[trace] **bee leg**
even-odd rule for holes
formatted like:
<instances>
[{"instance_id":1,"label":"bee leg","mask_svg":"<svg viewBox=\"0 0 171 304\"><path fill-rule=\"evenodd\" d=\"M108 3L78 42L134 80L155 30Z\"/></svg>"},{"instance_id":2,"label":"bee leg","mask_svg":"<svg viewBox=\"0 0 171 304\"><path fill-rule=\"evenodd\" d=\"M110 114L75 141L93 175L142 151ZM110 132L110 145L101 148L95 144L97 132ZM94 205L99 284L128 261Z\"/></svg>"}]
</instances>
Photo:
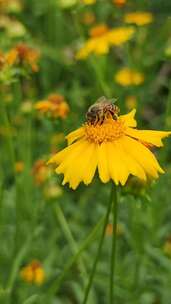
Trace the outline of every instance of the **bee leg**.
<instances>
[{"instance_id":1,"label":"bee leg","mask_svg":"<svg viewBox=\"0 0 171 304\"><path fill-rule=\"evenodd\" d=\"M105 118L104 114L100 119L100 125L102 125L105 119Z\"/></svg>"},{"instance_id":2,"label":"bee leg","mask_svg":"<svg viewBox=\"0 0 171 304\"><path fill-rule=\"evenodd\" d=\"M117 120L118 119L118 115L115 113L113 113L112 116L114 120Z\"/></svg>"},{"instance_id":3,"label":"bee leg","mask_svg":"<svg viewBox=\"0 0 171 304\"><path fill-rule=\"evenodd\" d=\"M99 120L97 115L96 117L93 124L96 125L97 125L97 124Z\"/></svg>"}]
</instances>

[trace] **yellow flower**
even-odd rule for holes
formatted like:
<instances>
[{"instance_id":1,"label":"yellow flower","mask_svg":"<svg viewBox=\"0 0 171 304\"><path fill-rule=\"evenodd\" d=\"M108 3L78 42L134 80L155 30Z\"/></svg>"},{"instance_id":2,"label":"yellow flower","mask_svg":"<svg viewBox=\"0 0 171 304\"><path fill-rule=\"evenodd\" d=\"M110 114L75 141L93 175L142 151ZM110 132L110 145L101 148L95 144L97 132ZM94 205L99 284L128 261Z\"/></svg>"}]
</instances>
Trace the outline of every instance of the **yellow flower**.
<instances>
[{"instance_id":1,"label":"yellow flower","mask_svg":"<svg viewBox=\"0 0 171 304\"><path fill-rule=\"evenodd\" d=\"M114 45L117 46L121 45L127 41L132 38L133 35L135 30L131 27L121 27L110 29L104 24L101 24L92 28L90 31L90 37L85 43L82 47L77 53L76 55L76 59L84 59L88 57L89 55L93 53L97 55L107 54L109 51L110 46Z\"/></svg>"},{"instance_id":2,"label":"yellow flower","mask_svg":"<svg viewBox=\"0 0 171 304\"><path fill-rule=\"evenodd\" d=\"M81 0L82 3L86 5L92 5L96 3L96 0Z\"/></svg>"},{"instance_id":3,"label":"yellow flower","mask_svg":"<svg viewBox=\"0 0 171 304\"><path fill-rule=\"evenodd\" d=\"M142 26L153 22L153 15L149 12L131 12L133 13L129 13L125 14L124 19L125 22L131 24L129 23L133 24L136 24L138 26Z\"/></svg>"},{"instance_id":4,"label":"yellow flower","mask_svg":"<svg viewBox=\"0 0 171 304\"><path fill-rule=\"evenodd\" d=\"M123 225L118 223L116 228L116 232L117 236L119 236L123 235L124 231ZM107 236L111 236L113 233L113 224L109 223L106 228L106 234Z\"/></svg>"},{"instance_id":5,"label":"yellow flower","mask_svg":"<svg viewBox=\"0 0 171 304\"><path fill-rule=\"evenodd\" d=\"M34 279L34 275L32 269L32 267L28 266L27 266L23 268L20 273L21 277L25 282L32 283Z\"/></svg>"},{"instance_id":6,"label":"yellow flower","mask_svg":"<svg viewBox=\"0 0 171 304\"><path fill-rule=\"evenodd\" d=\"M23 280L28 283L33 283L37 285L42 285L44 283L45 277L45 273L43 268L40 262L36 260L33 260L31 263L21 269L20 275Z\"/></svg>"},{"instance_id":7,"label":"yellow flower","mask_svg":"<svg viewBox=\"0 0 171 304\"><path fill-rule=\"evenodd\" d=\"M39 266L40 267L36 267L34 271L34 281L36 285L42 285L45 279L45 274L43 268Z\"/></svg>"},{"instance_id":8,"label":"yellow flower","mask_svg":"<svg viewBox=\"0 0 171 304\"><path fill-rule=\"evenodd\" d=\"M144 82L144 76L143 74L132 69L130 69L126 67L127 68L122 68L121 70L117 72L114 78L116 82L123 86L138 85L139 85Z\"/></svg>"},{"instance_id":9,"label":"yellow flower","mask_svg":"<svg viewBox=\"0 0 171 304\"><path fill-rule=\"evenodd\" d=\"M121 45L127 41L131 39L135 31L133 28L134 27L120 27L112 29L111 30L109 33L108 38L111 45L115 45L117 46Z\"/></svg>"},{"instance_id":10,"label":"yellow flower","mask_svg":"<svg viewBox=\"0 0 171 304\"><path fill-rule=\"evenodd\" d=\"M126 103L126 108L129 110L131 110L136 107L137 107L137 100L136 96L129 96L126 98L125 105Z\"/></svg>"},{"instance_id":11,"label":"yellow flower","mask_svg":"<svg viewBox=\"0 0 171 304\"><path fill-rule=\"evenodd\" d=\"M40 101L35 104L35 107L39 112L44 113L50 113L52 117L56 118L59 117L63 119L65 119L67 116L69 112L69 108L68 104L65 100L63 96L59 94L52 94L48 96L47 100Z\"/></svg>"},{"instance_id":12,"label":"yellow flower","mask_svg":"<svg viewBox=\"0 0 171 304\"><path fill-rule=\"evenodd\" d=\"M48 163L57 165L56 172L58 174L64 174L63 185L69 182L69 186L73 189L76 189L81 182L87 185L91 183L97 168L101 182L107 183L111 178L117 186L119 184L125 185L129 175L134 175L142 180L146 181L147 177L158 178L158 173L164 173L154 155L147 146L148 144L159 147L163 146L162 138L169 136L171 132L147 130L139 130L135 128L137 124L134 116L136 111L132 110L129 114L120 116L115 119L109 115L105 116L102 123L99 122L91 124L90 122L86 122L82 127L72 132L66 137L68 141L68 147L59 152L50 159Z\"/></svg>"},{"instance_id":13,"label":"yellow flower","mask_svg":"<svg viewBox=\"0 0 171 304\"><path fill-rule=\"evenodd\" d=\"M24 162L23 161L19 161L15 163L15 171L16 173L20 173L23 172L24 168Z\"/></svg>"}]
</instances>

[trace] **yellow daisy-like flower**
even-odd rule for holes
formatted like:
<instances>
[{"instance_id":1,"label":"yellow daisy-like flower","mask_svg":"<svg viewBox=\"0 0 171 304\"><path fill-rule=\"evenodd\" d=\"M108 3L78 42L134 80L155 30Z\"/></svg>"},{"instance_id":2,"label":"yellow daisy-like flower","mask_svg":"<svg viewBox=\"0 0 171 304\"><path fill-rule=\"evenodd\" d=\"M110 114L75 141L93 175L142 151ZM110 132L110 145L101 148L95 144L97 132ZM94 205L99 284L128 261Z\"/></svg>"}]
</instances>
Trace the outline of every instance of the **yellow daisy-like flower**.
<instances>
[{"instance_id":1,"label":"yellow daisy-like flower","mask_svg":"<svg viewBox=\"0 0 171 304\"><path fill-rule=\"evenodd\" d=\"M158 173L164 173L154 155L150 150L149 147L154 146L159 147L163 146L162 138L169 136L171 132L147 130L140 130L136 129L137 122L134 118L136 110L134 109L128 114L119 116L114 119L111 115L106 115L104 120L95 124L87 122L80 128L72 132L66 137L68 141L68 147L59 152L50 159L48 163L53 163L57 165L56 172L58 174L64 174L63 185L69 182L69 186L73 189L76 189L81 182L87 185L91 183L97 169L102 182L107 183L111 178L117 186L119 184L125 185L129 175L133 175L144 181L149 177L156 179L158 177Z\"/></svg>"},{"instance_id":2,"label":"yellow daisy-like flower","mask_svg":"<svg viewBox=\"0 0 171 304\"><path fill-rule=\"evenodd\" d=\"M96 0L81 0L82 3L86 5L92 5L96 3Z\"/></svg>"},{"instance_id":3,"label":"yellow daisy-like flower","mask_svg":"<svg viewBox=\"0 0 171 304\"><path fill-rule=\"evenodd\" d=\"M131 12L133 13L129 13L125 14L124 19L125 22L131 24L136 24L138 26L142 26L153 22L154 17L153 16L150 12Z\"/></svg>"},{"instance_id":4,"label":"yellow daisy-like flower","mask_svg":"<svg viewBox=\"0 0 171 304\"><path fill-rule=\"evenodd\" d=\"M107 54L109 51L110 46L114 45L117 46L121 45L130 39L131 39L135 31L132 27L121 27L110 29L104 24L102 24L92 28L90 32L90 37L85 43L82 48L78 51L76 55L76 59L83 59L87 58L90 54L94 54L98 55Z\"/></svg>"},{"instance_id":5,"label":"yellow daisy-like flower","mask_svg":"<svg viewBox=\"0 0 171 304\"><path fill-rule=\"evenodd\" d=\"M40 262L36 260L33 260L33 261L21 269L20 275L23 280L28 283L33 283L37 285L42 285L44 283L45 279L45 272Z\"/></svg>"},{"instance_id":6,"label":"yellow daisy-like flower","mask_svg":"<svg viewBox=\"0 0 171 304\"><path fill-rule=\"evenodd\" d=\"M114 77L114 80L118 83L123 86L138 85L142 84L144 81L144 76L143 74L132 69L130 69L126 67L127 68L123 68L119 71L118 71Z\"/></svg>"}]
</instances>

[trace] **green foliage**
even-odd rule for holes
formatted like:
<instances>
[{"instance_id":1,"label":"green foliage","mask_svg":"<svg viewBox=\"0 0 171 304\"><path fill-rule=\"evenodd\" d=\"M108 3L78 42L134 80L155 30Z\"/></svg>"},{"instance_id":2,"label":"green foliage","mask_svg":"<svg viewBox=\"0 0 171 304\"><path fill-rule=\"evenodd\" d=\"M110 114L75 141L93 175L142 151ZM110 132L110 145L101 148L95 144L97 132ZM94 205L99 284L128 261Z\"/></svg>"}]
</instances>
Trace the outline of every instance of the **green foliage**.
<instances>
[{"instance_id":1,"label":"green foliage","mask_svg":"<svg viewBox=\"0 0 171 304\"><path fill-rule=\"evenodd\" d=\"M0 17L11 20L10 27L16 26L12 23L15 19L25 27L24 35L16 33L11 36L6 29L10 25L0 23L0 46L3 56L21 42L40 52L39 69L35 74L29 61L22 63L17 61L11 65L2 65L0 51L0 142L1 146L0 165L0 304L81 304L96 253L111 185L101 183L97 178L87 187L81 184L75 192L61 185L62 177L55 174L45 165L51 154L65 146L64 135L78 127L85 121L85 114L89 106L101 96L115 97L122 112L128 111L127 97L135 95L137 102L137 115L138 123L141 128L158 129L162 130L171 128L171 46L170 31L171 23L169 13L170 1L141 1L128 0L124 7L118 7L110 1L97 0L96 4L89 6L77 1L67 7L62 6L58 0L23 0L21 9L12 11L0 7ZM170 155L171 143L167 148L159 151L157 155L167 172L157 181L144 186L131 177L125 188L119 188L119 223L122 227L121 233L117 233L117 255L115 285L116 304L170 304L171 264L171 251L166 253L166 242L171 236L170 214L171 210L170 199L171 177ZM93 55L84 60L76 60L75 55L81 45L88 37L89 28L100 23L107 23L110 27L124 26L123 18L125 13L143 9L154 13L154 22L141 27L135 26L136 32L133 38L121 47L112 47L108 54L99 56ZM88 304L108 304L108 292L110 251L112 239L111 235L106 235ZM41 116L35 108L36 102L47 99L51 93L63 95L69 106L70 110L66 118L53 117L49 114ZM146 79L140 86L123 87L114 81L114 76L124 65L142 72ZM45 273L45 280L39 285L25 281L21 276L21 269L35 260L39 261ZM84 24L84 14L92 12L96 16L92 24ZM34 165L39 160L43 161L42 172L40 164Z\"/></svg>"}]
</instances>

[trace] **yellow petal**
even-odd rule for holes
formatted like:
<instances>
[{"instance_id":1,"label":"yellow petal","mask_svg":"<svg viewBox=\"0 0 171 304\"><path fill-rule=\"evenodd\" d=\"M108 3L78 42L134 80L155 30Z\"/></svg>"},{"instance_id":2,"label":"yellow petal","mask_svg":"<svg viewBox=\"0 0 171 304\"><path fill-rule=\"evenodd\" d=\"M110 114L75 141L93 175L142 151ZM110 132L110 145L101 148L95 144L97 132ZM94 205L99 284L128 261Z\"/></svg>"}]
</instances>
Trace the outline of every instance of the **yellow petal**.
<instances>
[{"instance_id":1,"label":"yellow petal","mask_svg":"<svg viewBox=\"0 0 171 304\"><path fill-rule=\"evenodd\" d=\"M135 158L130 154L129 147L127 146L127 142L124 141L125 137L121 137L123 138L119 139L119 143L121 147L121 150L123 161L129 172L129 174L131 174L145 181L146 181L146 175L143 168L141 164L139 164Z\"/></svg>"},{"instance_id":2,"label":"yellow petal","mask_svg":"<svg viewBox=\"0 0 171 304\"><path fill-rule=\"evenodd\" d=\"M97 166L97 145L92 143L93 144L89 144L90 153L91 154L87 155L87 161L85 163L85 168L83 176L83 180L86 185L88 185L92 180L94 176Z\"/></svg>"},{"instance_id":3,"label":"yellow petal","mask_svg":"<svg viewBox=\"0 0 171 304\"><path fill-rule=\"evenodd\" d=\"M55 155L51 157L47 163L48 164L57 163L55 164L60 164L63 159L65 159L65 157L74 151L75 148L76 150L79 145L79 144L80 143L76 142L71 145L65 148L59 152L55 154Z\"/></svg>"},{"instance_id":4,"label":"yellow petal","mask_svg":"<svg viewBox=\"0 0 171 304\"><path fill-rule=\"evenodd\" d=\"M126 183L129 173L129 172L124 159L121 147L118 141L114 141L116 142L110 142L106 143L106 145L108 153L108 162L110 175L116 184L117 186L119 182L123 185Z\"/></svg>"},{"instance_id":5,"label":"yellow petal","mask_svg":"<svg viewBox=\"0 0 171 304\"><path fill-rule=\"evenodd\" d=\"M124 139L124 145L128 154L140 164L144 170L146 174L154 178L157 178L158 176L158 172L162 173L164 172L160 166L152 152L142 144L139 142L129 137L125 136Z\"/></svg>"},{"instance_id":6,"label":"yellow petal","mask_svg":"<svg viewBox=\"0 0 171 304\"><path fill-rule=\"evenodd\" d=\"M82 127L78 128L78 129L74 131L69 133L66 137L67 141L68 141L68 145L72 144L73 142L80 138L84 136L84 127Z\"/></svg>"},{"instance_id":7,"label":"yellow petal","mask_svg":"<svg viewBox=\"0 0 171 304\"><path fill-rule=\"evenodd\" d=\"M114 45L120 45L124 43L130 39L131 39L135 31L133 27L117 27L119 28L115 28L110 31L108 35L109 42Z\"/></svg>"},{"instance_id":8,"label":"yellow petal","mask_svg":"<svg viewBox=\"0 0 171 304\"><path fill-rule=\"evenodd\" d=\"M171 132L162 131L146 130L140 130L128 128L127 129L125 133L130 136L140 140L141 141L147 143L149 143L155 146L159 147L163 146L162 139L162 138L169 137L167 136L171 135Z\"/></svg>"},{"instance_id":9,"label":"yellow petal","mask_svg":"<svg viewBox=\"0 0 171 304\"><path fill-rule=\"evenodd\" d=\"M76 189L80 182L82 181L86 184L89 184L94 176L97 165L97 160L96 145L85 140L84 140L77 142L79 143L78 147L71 152L71 150L56 170L57 174L63 173L64 175L63 185L69 182L69 184L72 189Z\"/></svg>"},{"instance_id":10,"label":"yellow petal","mask_svg":"<svg viewBox=\"0 0 171 304\"><path fill-rule=\"evenodd\" d=\"M132 111L127 114L119 116L119 119L123 120L126 126L131 127L136 127L137 125L137 123L135 119L134 118L134 117L136 113L136 109L133 109Z\"/></svg>"},{"instance_id":11,"label":"yellow petal","mask_svg":"<svg viewBox=\"0 0 171 304\"><path fill-rule=\"evenodd\" d=\"M105 183L109 181L110 177L108 164L106 147L106 143L105 142L103 143L102 144L98 146L97 155L98 153L98 168L99 176L102 181L103 182Z\"/></svg>"},{"instance_id":12,"label":"yellow petal","mask_svg":"<svg viewBox=\"0 0 171 304\"><path fill-rule=\"evenodd\" d=\"M78 167L77 165L80 159L82 159L83 162L82 155L82 154L85 150L87 146L87 142L84 140L80 140L74 144L70 145L71 149L66 152L64 157L57 168L56 171L57 174L64 174L64 176L63 185L68 182L70 183L71 179L75 181L78 180L77 171L78 171ZM63 150L63 151L67 149L67 148Z\"/></svg>"}]
</instances>

